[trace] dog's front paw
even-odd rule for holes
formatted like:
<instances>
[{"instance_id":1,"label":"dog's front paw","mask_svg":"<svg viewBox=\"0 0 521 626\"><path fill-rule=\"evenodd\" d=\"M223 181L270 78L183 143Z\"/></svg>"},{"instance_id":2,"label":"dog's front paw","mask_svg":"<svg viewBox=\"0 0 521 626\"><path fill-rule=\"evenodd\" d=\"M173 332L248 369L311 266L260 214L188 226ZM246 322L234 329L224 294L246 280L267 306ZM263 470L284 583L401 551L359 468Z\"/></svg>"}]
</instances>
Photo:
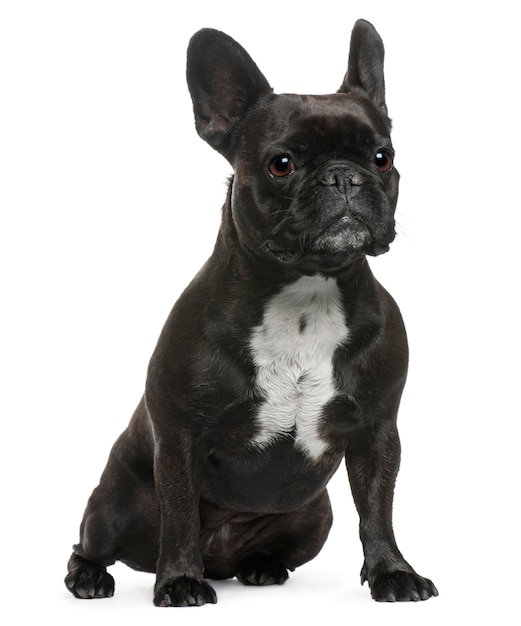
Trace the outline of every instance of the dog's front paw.
<instances>
[{"instance_id":1,"label":"dog's front paw","mask_svg":"<svg viewBox=\"0 0 521 626\"><path fill-rule=\"evenodd\" d=\"M283 584L288 578L288 571L284 566L270 558L265 556L257 556L246 560L241 565L236 575L237 579L242 583L246 585L264 585Z\"/></svg>"},{"instance_id":2,"label":"dog's front paw","mask_svg":"<svg viewBox=\"0 0 521 626\"><path fill-rule=\"evenodd\" d=\"M187 577L179 577L167 583L156 585L154 599L155 606L165 607L174 606L178 607L193 606L201 606L208 603L217 604L217 597L213 588L205 580L198 580Z\"/></svg>"},{"instance_id":3,"label":"dog's front paw","mask_svg":"<svg viewBox=\"0 0 521 626\"><path fill-rule=\"evenodd\" d=\"M371 590L371 594L374 600L385 602L408 601L414 601L425 600L434 596L438 596L438 591L432 581L416 574L414 571L410 572L404 571L393 571L379 574L373 577L369 577L369 585Z\"/></svg>"}]
</instances>

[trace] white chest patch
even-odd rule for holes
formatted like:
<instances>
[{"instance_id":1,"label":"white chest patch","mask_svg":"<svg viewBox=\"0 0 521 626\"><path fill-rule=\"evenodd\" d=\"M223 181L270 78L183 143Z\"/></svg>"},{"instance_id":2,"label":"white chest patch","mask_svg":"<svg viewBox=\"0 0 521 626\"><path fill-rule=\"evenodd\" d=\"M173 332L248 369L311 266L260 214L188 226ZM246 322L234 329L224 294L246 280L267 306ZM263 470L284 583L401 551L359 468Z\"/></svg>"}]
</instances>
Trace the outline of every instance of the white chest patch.
<instances>
[{"instance_id":1,"label":"white chest patch","mask_svg":"<svg viewBox=\"0 0 521 626\"><path fill-rule=\"evenodd\" d=\"M294 435L296 446L314 460L318 459L327 448L327 443L320 438L319 425L324 407L336 394L333 376L333 355L338 346L347 340L349 332L346 325L340 292L336 280L317 276L306 276L285 287L267 303L261 325L253 329L250 345L256 370L256 390L264 398L256 417L259 430L252 443L260 447L265 447L281 436Z\"/></svg>"}]
</instances>

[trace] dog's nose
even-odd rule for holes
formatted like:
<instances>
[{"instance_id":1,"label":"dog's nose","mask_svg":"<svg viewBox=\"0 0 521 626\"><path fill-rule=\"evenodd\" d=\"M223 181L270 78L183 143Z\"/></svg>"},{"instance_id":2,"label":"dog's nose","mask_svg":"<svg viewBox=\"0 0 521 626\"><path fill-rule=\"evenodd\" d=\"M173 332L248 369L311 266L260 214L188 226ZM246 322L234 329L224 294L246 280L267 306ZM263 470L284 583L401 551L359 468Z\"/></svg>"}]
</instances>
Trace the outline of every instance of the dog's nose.
<instances>
[{"instance_id":1,"label":"dog's nose","mask_svg":"<svg viewBox=\"0 0 521 626\"><path fill-rule=\"evenodd\" d=\"M353 190L352 187L359 187L365 182L362 176L356 169L347 166L335 165L335 166L328 168L319 179L322 184L328 186L335 186L345 191Z\"/></svg>"}]
</instances>

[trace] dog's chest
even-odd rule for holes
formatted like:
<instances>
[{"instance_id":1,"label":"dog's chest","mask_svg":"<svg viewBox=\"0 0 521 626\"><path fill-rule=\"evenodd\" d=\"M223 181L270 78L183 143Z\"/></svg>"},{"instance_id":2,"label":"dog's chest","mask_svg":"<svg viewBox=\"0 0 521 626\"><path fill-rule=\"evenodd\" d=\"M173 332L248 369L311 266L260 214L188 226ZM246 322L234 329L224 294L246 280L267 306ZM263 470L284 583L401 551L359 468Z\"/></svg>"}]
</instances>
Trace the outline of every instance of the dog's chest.
<instances>
[{"instance_id":1,"label":"dog's chest","mask_svg":"<svg viewBox=\"0 0 521 626\"><path fill-rule=\"evenodd\" d=\"M283 435L294 437L296 447L312 459L317 460L327 448L327 443L320 437L320 425L324 407L337 395L333 372L333 356L338 346L347 340L349 332L346 326L340 291L335 280L317 276L306 276L285 287L269 301L265 307L261 325L254 328L249 342L256 370L256 389L262 400L256 415L258 431L252 443L259 447L266 447Z\"/></svg>"}]
</instances>

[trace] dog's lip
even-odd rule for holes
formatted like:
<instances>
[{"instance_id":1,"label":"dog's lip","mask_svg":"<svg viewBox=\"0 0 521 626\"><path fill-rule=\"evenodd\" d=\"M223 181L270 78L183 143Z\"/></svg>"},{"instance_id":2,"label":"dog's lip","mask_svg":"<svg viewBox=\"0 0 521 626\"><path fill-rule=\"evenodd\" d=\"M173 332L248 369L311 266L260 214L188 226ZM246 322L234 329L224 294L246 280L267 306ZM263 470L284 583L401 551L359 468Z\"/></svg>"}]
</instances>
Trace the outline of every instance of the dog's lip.
<instances>
[{"instance_id":1,"label":"dog's lip","mask_svg":"<svg viewBox=\"0 0 521 626\"><path fill-rule=\"evenodd\" d=\"M340 257L344 258L346 254L360 253L375 257L385 253L389 251L391 242L376 240L371 236L369 241L364 245L360 246L356 249L351 247L335 249L329 247L304 249L297 250L283 246L272 240L266 241L263 247L270 255L278 261L285 264L294 264L306 258L311 257L318 259L327 257L332 260Z\"/></svg>"},{"instance_id":2,"label":"dog's lip","mask_svg":"<svg viewBox=\"0 0 521 626\"><path fill-rule=\"evenodd\" d=\"M265 244L264 247L271 255L281 262L286 263L290 263L294 262L298 260L302 257L303 252L282 247L278 244L272 240L268 240Z\"/></svg>"},{"instance_id":3,"label":"dog's lip","mask_svg":"<svg viewBox=\"0 0 521 626\"><path fill-rule=\"evenodd\" d=\"M379 256L386 253L390 250L390 244L378 243L374 243L372 247L367 253L369 255L374 257Z\"/></svg>"},{"instance_id":4,"label":"dog's lip","mask_svg":"<svg viewBox=\"0 0 521 626\"><path fill-rule=\"evenodd\" d=\"M281 263L285 265L298 265L307 261L312 264L318 263L318 266L324 271L328 269L335 270L345 266L346 262L345 251L334 253L325 250L321 251L307 250L296 251L293 249L288 249L284 248L272 241L267 241L264 246L265 250L274 258Z\"/></svg>"}]
</instances>

